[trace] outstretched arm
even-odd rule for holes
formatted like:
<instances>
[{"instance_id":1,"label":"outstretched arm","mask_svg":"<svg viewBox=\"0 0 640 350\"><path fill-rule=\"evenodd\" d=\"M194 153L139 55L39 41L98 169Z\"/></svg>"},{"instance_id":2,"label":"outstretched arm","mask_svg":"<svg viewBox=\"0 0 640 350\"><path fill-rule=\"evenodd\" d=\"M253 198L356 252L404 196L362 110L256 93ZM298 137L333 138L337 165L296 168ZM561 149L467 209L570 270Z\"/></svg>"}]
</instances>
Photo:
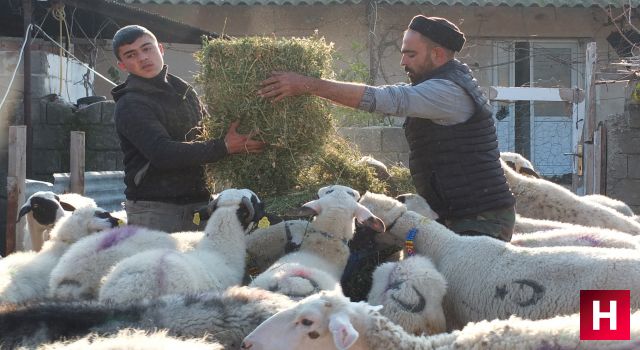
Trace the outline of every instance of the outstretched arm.
<instances>
[{"instance_id":1,"label":"outstretched arm","mask_svg":"<svg viewBox=\"0 0 640 350\"><path fill-rule=\"evenodd\" d=\"M363 95L366 85L355 83L351 83L315 78L289 72L273 72L272 75L261 83L262 87L258 92L258 95L265 98L272 98L274 103L288 96L296 96L306 94L312 94L352 108L358 108Z\"/></svg>"}]
</instances>

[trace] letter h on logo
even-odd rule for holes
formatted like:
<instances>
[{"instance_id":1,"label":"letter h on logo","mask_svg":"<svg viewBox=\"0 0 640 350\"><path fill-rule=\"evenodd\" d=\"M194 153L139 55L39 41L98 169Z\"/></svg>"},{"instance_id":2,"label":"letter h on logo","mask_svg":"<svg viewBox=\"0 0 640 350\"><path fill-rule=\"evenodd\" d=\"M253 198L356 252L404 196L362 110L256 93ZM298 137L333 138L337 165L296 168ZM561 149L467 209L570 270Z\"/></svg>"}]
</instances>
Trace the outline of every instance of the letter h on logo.
<instances>
[{"instance_id":1,"label":"letter h on logo","mask_svg":"<svg viewBox=\"0 0 640 350\"><path fill-rule=\"evenodd\" d=\"M630 290L580 290L580 340L630 340Z\"/></svg>"}]
</instances>

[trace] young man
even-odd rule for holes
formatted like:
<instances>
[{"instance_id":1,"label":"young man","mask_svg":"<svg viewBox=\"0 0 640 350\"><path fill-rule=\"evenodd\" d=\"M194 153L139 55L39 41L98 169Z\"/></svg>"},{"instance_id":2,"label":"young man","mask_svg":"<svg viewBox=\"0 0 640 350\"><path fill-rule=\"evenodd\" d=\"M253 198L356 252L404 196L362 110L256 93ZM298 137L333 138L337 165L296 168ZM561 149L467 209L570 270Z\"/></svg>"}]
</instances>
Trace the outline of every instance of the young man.
<instances>
[{"instance_id":1,"label":"young man","mask_svg":"<svg viewBox=\"0 0 640 350\"><path fill-rule=\"evenodd\" d=\"M401 51L401 62L411 83L378 87L312 78L292 73L276 72L263 82L258 94L275 102L289 96L313 94L349 107L406 117L405 133L410 149L409 167L417 190L440 216L440 221L460 235L486 235L510 242L515 219L515 199L510 191L500 164L496 131L489 102L482 94L468 66L455 59L455 52L460 51L465 43L464 34L452 23L442 18L418 15L413 18L404 34Z\"/></svg>"},{"instance_id":2,"label":"young man","mask_svg":"<svg viewBox=\"0 0 640 350\"><path fill-rule=\"evenodd\" d=\"M113 39L113 49L120 68L129 73L127 81L111 90L115 103L115 123L124 156L126 195L127 200L125 204L129 224L139 225L170 232L203 229L203 223L199 227L192 222L193 211L207 202L210 195L206 187L202 165L217 161L231 154L261 152L265 146L263 142L251 139L255 134L244 135L237 133L238 121L232 124L223 139L204 141L197 141L203 116L207 113L192 87L181 79L168 73L163 60L164 48L149 29L132 24L117 31Z\"/></svg>"}]
</instances>

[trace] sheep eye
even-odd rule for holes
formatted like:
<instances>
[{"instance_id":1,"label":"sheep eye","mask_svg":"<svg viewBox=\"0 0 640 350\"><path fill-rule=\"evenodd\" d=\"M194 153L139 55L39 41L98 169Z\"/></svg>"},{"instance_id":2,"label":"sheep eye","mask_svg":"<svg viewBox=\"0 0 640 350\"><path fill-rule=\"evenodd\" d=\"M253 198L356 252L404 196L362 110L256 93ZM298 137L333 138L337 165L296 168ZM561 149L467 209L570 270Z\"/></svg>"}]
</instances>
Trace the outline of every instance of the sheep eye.
<instances>
[{"instance_id":1,"label":"sheep eye","mask_svg":"<svg viewBox=\"0 0 640 350\"><path fill-rule=\"evenodd\" d=\"M355 198L355 194L353 192L349 191L348 194Z\"/></svg>"},{"instance_id":2,"label":"sheep eye","mask_svg":"<svg viewBox=\"0 0 640 350\"><path fill-rule=\"evenodd\" d=\"M309 338L313 339L317 339L319 337L319 333L315 331L313 331L308 333Z\"/></svg>"},{"instance_id":3,"label":"sheep eye","mask_svg":"<svg viewBox=\"0 0 640 350\"><path fill-rule=\"evenodd\" d=\"M332 189L325 192L327 193L324 194L329 194L335 191Z\"/></svg>"},{"instance_id":4,"label":"sheep eye","mask_svg":"<svg viewBox=\"0 0 640 350\"><path fill-rule=\"evenodd\" d=\"M307 326L311 326L313 323L314 322L308 319L302 319L301 323L303 324L301 325Z\"/></svg>"}]
</instances>

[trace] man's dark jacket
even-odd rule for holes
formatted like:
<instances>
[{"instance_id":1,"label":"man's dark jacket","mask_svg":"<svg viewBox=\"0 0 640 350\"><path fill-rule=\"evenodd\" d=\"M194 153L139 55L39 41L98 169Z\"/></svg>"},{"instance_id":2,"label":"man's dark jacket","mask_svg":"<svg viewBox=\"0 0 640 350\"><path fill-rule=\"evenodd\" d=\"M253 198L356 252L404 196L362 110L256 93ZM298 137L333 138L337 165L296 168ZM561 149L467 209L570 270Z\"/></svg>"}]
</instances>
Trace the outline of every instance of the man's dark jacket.
<instances>
[{"instance_id":1,"label":"man's dark jacket","mask_svg":"<svg viewBox=\"0 0 640 350\"><path fill-rule=\"evenodd\" d=\"M115 111L115 123L124 156L126 195L127 200L158 201L181 204L205 201L210 197L204 179L203 164L217 161L228 154L223 140L195 141L199 134L201 121L206 112L192 87L180 78L167 73L166 65L160 74L154 78L148 79L130 74L126 81L112 90L113 97L116 102Z\"/></svg>"},{"instance_id":2,"label":"man's dark jacket","mask_svg":"<svg viewBox=\"0 0 640 350\"><path fill-rule=\"evenodd\" d=\"M439 125L428 119L412 117L405 122L405 133L410 149L410 169L417 192L425 198L442 219L457 218L476 214L489 210L504 208L515 205L515 199L510 191L499 160L499 151L495 125L492 116L491 108L487 100L482 94L468 67L456 60L452 60L427 75L421 82L431 79L444 79L452 81L463 88L475 103L475 112L467 121L453 125Z\"/></svg>"}]
</instances>

